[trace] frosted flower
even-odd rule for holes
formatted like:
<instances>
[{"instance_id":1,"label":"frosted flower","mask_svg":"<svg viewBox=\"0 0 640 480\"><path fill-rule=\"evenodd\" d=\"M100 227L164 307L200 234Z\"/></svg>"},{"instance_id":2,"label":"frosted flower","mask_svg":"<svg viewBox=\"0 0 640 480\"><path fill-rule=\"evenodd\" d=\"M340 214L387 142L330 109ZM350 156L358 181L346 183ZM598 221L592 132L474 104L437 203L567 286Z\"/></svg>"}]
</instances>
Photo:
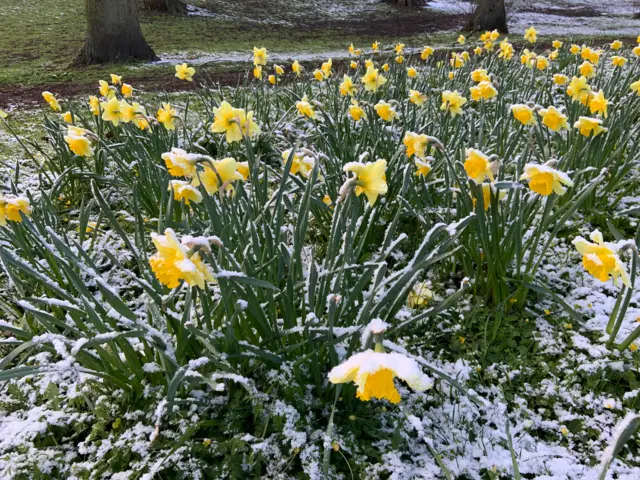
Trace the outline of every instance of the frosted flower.
<instances>
[{"instance_id":1,"label":"frosted flower","mask_svg":"<svg viewBox=\"0 0 640 480\"><path fill-rule=\"evenodd\" d=\"M404 381L413 389L417 391L424 391L432 386L432 380L421 371L416 361L404 355L393 352L389 353L377 352L370 349L351 356L348 360L332 369L329 374L329 381L335 384L353 382L358 386L356 397L363 401L369 401L373 398L386 399L395 404L399 403L401 397L393 381L397 377Z\"/></svg>"}]
</instances>

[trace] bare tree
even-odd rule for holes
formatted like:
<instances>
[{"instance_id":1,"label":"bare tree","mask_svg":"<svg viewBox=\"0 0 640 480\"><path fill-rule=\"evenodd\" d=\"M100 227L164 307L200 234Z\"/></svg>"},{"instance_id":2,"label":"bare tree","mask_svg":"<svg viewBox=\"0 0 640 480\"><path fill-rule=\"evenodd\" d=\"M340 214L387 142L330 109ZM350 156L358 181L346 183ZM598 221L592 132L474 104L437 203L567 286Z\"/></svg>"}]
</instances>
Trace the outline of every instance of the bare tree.
<instances>
[{"instance_id":1,"label":"bare tree","mask_svg":"<svg viewBox=\"0 0 640 480\"><path fill-rule=\"evenodd\" d=\"M133 59L146 60L157 60L155 53L145 40L141 31L139 21L137 0L85 0L87 23L87 32L84 46L76 60L77 64L105 63L115 61L121 61Z\"/></svg>"},{"instance_id":2,"label":"bare tree","mask_svg":"<svg viewBox=\"0 0 640 480\"><path fill-rule=\"evenodd\" d=\"M505 4L504 0L478 0L477 6L465 29L468 31L478 31L497 30L502 33L508 33Z\"/></svg>"},{"instance_id":3,"label":"bare tree","mask_svg":"<svg viewBox=\"0 0 640 480\"><path fill-rule=\"evenodd\" d=\"M164 12L168 13L172 15L187 15L187 9L186 4L179 0L142 0L142 5L143 9L147 10Z\"/></svg>"}]
</instances>

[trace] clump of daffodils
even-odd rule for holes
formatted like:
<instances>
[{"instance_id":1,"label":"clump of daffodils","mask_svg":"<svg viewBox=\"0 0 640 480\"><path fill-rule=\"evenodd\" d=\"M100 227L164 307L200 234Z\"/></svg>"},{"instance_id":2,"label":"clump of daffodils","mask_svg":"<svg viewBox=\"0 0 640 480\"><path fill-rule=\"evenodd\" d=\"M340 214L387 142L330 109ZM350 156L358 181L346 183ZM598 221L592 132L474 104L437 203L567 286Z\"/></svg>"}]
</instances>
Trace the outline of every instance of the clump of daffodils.
<instances>
[{"instance_id":1,"label":"clump of daffodils","mask_svg":"<svg viewBox=\"0 0 640 480\"><path fill-rule=\"evenodd\" d=\"M329 381L334 384L354 382L357 386L356 397L363 401L369 401L373 399L384 399L394 404L400 403L401 397L395 383L396 377L405 382L414 390L421 391L429 389L433 384L431 379L423 373L415 360L397 352L385 353L382 344L382 337L388 326L383 321L373 320L368 329L374 335L375 347L353 355L341 364L333 368L329 373Z\"/></svg>"}]
</instances>

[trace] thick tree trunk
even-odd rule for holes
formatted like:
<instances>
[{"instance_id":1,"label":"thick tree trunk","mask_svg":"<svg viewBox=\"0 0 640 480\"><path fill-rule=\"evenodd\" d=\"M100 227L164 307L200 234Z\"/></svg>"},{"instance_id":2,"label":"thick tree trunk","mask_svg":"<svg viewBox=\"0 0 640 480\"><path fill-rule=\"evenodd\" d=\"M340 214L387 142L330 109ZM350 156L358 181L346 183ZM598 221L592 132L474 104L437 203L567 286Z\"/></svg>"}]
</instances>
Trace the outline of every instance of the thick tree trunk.
<instances>
[{"instance_id":1,"label":"thick tree trunk","mask_svg":"<svg viewBox=\"0 0 640 480\"><path fill-rule=\"evenodd\" d=\"M139 24L138 7L137 0L85 0L87 23L87 33L84 46L76 60L76 64L85 64L102 63L135 59L142 60L158 60L155 54L144 38Z\"/></svg>"},{"instance_id":2,"label":"thick tree trunk","mask_svg":"<svg viewBox=\"0 0 640 480\"><path fill-rule=\"evenodd\" d=\"M478 4L474 12L465 29L468 31L480 31L497 30L502 33L508 33L504 0L478 0Z\"/></svg>"},{"instance_id":3,"label":"thick tree trunk","mask_svg":"<svg viewBox=\"0 0 640 480\"><path fill-rule=\"evenodd\" d=\"M187 15L187 9L186 4L179 0L143 0L142 3L144 10L166 12L172 15Z\"/></svg>"}]
</instances>

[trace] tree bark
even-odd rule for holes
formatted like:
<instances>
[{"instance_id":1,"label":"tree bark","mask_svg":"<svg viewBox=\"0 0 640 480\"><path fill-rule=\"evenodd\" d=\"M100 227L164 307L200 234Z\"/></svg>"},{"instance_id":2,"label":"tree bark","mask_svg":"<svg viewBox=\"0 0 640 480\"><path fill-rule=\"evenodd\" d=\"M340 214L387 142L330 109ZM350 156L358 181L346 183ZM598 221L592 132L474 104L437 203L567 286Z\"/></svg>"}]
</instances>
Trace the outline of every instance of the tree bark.
<instances>
[{"instance_id":1,"label":"tree bark","mask_svg":"<svg viewBox=\"0 0 640 480\"><path fill-rule=\"evenodd\" d=\"M468 31L482 31L497 30L501 33L508 33L504 0L478 0L478 4L465 29Z\"/></svg>"},{"instance_id":2,"label":"tree bark","mask_svg":"<svg viewBox=\"0 0 640 480\"><path fill-rule=\"evenodd\" d=\"M140 27L137 0L85 0L87 23L87 33L84 46L76 60L76 64L89 64L131 60L158 60L157 56L144 38Z\"/></svg>"},{"instance_id":3,"label":"tree bark","mask_svg":"<svg viewBox=\"0 0 640 480\"><path fill-rule=\"evenodd\" d=\"M172 15L187 15L187 9L186 4L179 0L143 0L142 3L144 10L165 12Z\"/></svg>"}]
</instances>

